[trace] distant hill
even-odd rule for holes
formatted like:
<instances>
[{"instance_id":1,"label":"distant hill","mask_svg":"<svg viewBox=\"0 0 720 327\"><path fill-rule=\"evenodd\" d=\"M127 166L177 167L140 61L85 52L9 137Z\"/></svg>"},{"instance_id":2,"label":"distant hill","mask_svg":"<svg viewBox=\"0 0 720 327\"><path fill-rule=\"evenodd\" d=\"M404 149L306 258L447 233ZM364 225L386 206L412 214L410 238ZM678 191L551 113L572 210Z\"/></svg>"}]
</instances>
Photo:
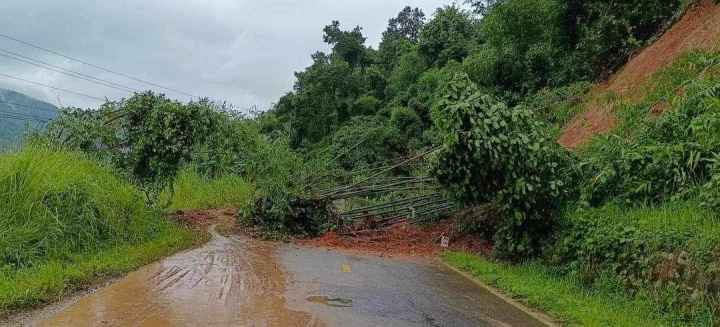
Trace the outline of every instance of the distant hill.
<instances>
[{"instance_id":1,"label":"distant hill","mask_svg":"<svg viewBox=\"0 0 720 327\"><path fill-rule=\"evenodd\" d=\"M43 128L41 123L57 117L58 108L51 104L11 90L0 89L0 144L14 143L22 139L23 134L29 125L30 129Z\"/></svg>"}]
</instances>

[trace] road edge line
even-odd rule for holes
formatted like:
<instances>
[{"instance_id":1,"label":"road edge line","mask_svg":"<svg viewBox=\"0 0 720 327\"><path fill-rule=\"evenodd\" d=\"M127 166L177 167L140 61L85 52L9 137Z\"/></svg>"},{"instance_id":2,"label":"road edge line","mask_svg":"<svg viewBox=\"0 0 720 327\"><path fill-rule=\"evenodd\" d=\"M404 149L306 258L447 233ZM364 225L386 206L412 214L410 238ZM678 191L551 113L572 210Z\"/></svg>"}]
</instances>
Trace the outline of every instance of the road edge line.
<instances>
[{"instance_id":1,"label":"road edge line","mask_svg":"<svg viewBox=\"0 0 720 327\"><path fill-rule=\"evenodd\" d=\"M479 286L497 297L507 303L527 314L536 319L540 322L548 326L559 326L551 317L546 314L537 311L530 308L518 301L508 296L498 289L485 283L482 279L458 268L442 260L441 260L444 265L459 274L469 279Z\"/></svg>"}]
</instances>

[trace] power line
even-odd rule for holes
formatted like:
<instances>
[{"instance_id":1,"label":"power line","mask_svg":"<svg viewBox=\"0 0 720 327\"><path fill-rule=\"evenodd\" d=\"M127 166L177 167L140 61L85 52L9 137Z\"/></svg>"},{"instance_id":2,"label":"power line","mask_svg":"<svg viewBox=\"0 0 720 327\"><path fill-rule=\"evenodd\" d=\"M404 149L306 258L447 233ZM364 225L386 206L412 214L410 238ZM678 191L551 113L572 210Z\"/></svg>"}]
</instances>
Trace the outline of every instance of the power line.
<instances>
[{"instance_id":1,"label":"power line","mask_svg":"<svg viewBox=\"0 0 720 327\"><path fill-rule=\"evenodd\" d=\"M0 100L0 103L2 103L17 106L40 110L57 113L59 111L55 109L44 108L35 106L21 104L9 102L4 101Z\"/></svg>"},{"instance_id":2,"label":"power line","mask_svg":"<svg viewBox=\"0 0 720 327\"><path fill-rule=\"evenodd\" d=\"M188 93L160 85L137 78L105 68L80 60L59 53L15 38L0 33L0 37L1 37L23 44L27 46L59 56L97 69L130 79L153 86L181 94L189 96L192 98L199 98L199 97Z\"/></svg>"},{"instance_id":3,"label":"power line","mask_svg":"<svg viewBox=\"0 0 720 327\"><path fill-rule=\"evenodd\" d=\"M23 59L13 57L6 54L0 53L0 56L6 57L18 61L53 71L73 77L91 82L97 84L131 93L140 91L138 90L108 81L97 78L57 66L38 60L17 54L6 50L0 49L0 52L9 53L9 54L23 58ZM30 61L40 62L41 64L34 63ZM53 67L53 68L41 66L45 65Z\"/></svg>"},{"instance_id":4,"label":"power line","mask_svg":"<svg viewBox=\"0 0 720 327\"><path fill-rule=\"evenodd\" d=\"M43 124L48 122L51 120L41 119L35 118L21 117L10 115L0 114L0 118L12 119L24 121L31 121L39 123L43 123Z\"/></svg>"},{"instance_id":5,"label":"power line","mask_svg":"<svg viewBox=\"0 0 720 327\"><path fill-rule=\"evenodd\" d=\"M11 76L6 74L0 73L0 77L1 76L8 78L22 81L28 83L45 87L77 95L105 102L105 99L100 98L68 90L48 85L40 83L27 80L22 78Z\"/></svg>"},{"instance_id":6,"label":"power line","mask_svg":"<svg viewBox=\"0 0 720 327\"><path fill-rule=\"evenodd\" d=\"M24 118L42 120L50 120L46 118L40 118L37 114L25 113L20 113L11 111L3 110L5 109L0 109L0 114L2 114L6 116L13 116L19 118Z\"/></svg>"}]
</instances>

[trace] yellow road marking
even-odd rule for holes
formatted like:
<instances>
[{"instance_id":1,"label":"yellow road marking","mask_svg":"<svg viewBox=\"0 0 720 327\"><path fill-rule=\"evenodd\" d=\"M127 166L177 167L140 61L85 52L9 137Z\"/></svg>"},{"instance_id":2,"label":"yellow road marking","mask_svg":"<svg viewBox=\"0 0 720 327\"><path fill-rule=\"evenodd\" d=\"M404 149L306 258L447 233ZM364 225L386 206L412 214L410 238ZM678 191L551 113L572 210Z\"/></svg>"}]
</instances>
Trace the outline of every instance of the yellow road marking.
<instances>
[{"instance_id":1,"label":"yellow road marking","mask_svg":"<svg viewBox=\"0 0 720 327\"><path fill-rule=\"evenodd\" d=\"M343 264L342 267L343 272L346 273L351 273L351 269L350 265L346 264Z\"/></svg>"}]
</instances>

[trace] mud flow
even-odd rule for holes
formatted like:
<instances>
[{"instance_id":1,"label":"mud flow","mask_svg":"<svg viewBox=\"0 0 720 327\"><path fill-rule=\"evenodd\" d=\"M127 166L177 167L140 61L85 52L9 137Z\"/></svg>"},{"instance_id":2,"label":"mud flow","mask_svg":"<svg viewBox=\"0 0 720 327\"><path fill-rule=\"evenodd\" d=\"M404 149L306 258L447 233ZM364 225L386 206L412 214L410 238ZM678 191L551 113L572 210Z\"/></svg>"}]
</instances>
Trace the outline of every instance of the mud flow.
<instances>
[{"instance_id":1,"label":"mud flow","mask_svg":"<svg viewBox=\"0 0 720 327\"><path fill-rule=\"evenodd\" d=\"M257 325L286 326L292 325L303 326L321 324L308 313L288 310L285 306L285 278L272 257L277 246L246 239L224 237L218 234L211 228L212 241L203 247L180 254L132 273L118 282L70 306L38 324L42 326L231 326Z\"/></svg>"}]
</instances>

